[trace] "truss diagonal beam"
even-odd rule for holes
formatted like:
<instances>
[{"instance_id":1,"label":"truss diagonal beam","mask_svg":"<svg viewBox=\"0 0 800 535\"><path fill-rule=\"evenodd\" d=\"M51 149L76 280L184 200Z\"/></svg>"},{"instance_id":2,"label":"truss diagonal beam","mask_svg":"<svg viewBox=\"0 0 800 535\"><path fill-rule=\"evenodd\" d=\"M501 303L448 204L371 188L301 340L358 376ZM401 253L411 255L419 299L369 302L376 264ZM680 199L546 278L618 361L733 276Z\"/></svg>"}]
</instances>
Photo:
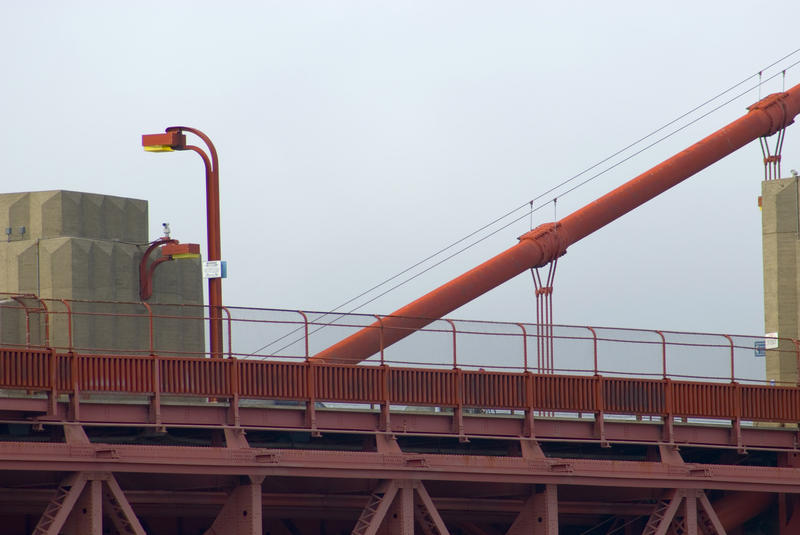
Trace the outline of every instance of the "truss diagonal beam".
<instances>
[{"instance_id":1,"label":"truss diagonal beam","mask_svg":"<svg viewBox=\"0 0 800 535\"><path fill-rule=\"evenodd\" d=\"M351 535L374 535L383 528L386 533L403 535L413 533L415 520L425 535L451 535L423 483L418 480L392 480L383 483L372 493L368 502L362 511L354 529ZM390 519L384 521L391 510L393 513Z\"/></svg>"},{"instance_id":2,"label":"truss diagonal beam","mask_svg":"<svg viewBox=\"0 0 800 535\"><path fill-rule=\"evenodd\" d=\"M79 498L87 482L87 477L85 473L74 473L67 477L59 486L54 497L48 504L44 512L40 518L33 532L33 535L59 535L59 534L75 504Z\"/></svg>"},{"instance_id":3,"label":"truss diagonal beam","mask_svg":"<svg viewBox=\"0 0 800 535\"><path fill-rule=\"evenodd\" d=\"M706 495L704 491L698 491L697 494L700 504L707 518L717 535L727 535L726 531Z\"/></svg>"},{"instance_id":4,"label":"truss diagonal beam","mask_svg":"<svg viewBox=\"0 0 800 535\"><path fill-rule=\"evenodd\" d=\"M642 535L666 535L669 528L684 496L683 492L676 489L670 493L669 497L658 502L655 507L649 518Z\"/></svg>"},{"instance_id":5,"label":"truss diagonal beam","mask_svg":"<svg viewBox=\"0 0 800 535\"><path fill-rule=\"evenodd\" d=\"M123 535L147 535L113 474L109 474L105 481L103 496L104 511L109 515L117 530Z\"/></svg>"},{"instance_id":6,"label":"truss diagonal beam","mask_svg":"<svg viewBox=\"0 0 800 535\"><path fill-rule=\"evenodd\" d=\"M436 528L438 535L449 535L449 532L433 502L423 483L418 480L414 482L414 488L418 497L419 497L421 507L426 511L425 520L427 524L428 520L432 526L428 527Z\"/></svg>"},{"instance_id":7,"label":"truss diagonal beam","mask_svg":"<svg viewBox=\"0 0 800 535\"><path fill-rule=\"evenodd\" d=\"M113 475L107 472L92 473L86 472L74 472L61 483L56 491L56 495L48 504L33 531L33 535L57 535L61 534L101 535L103 513L108 514L120 535L146 535L123 492ZM77 503L81 503L81 515L76 515Z\"/></svg>"},{"instance_id":8,"label":"truss diagonal beam","mask_svg":"<svg viewBox=\"0 0 800 535\"><path fill-rule=\"evenodd\" d=\"M706 535L727 535L726 531L708 498L703 490L695 489L675 489L668 497L659 501L652 512L642 535L666 535L670 533L679 533L687 535L699 535L701 532ZM683 514L679 514L680 506L683 502Z\"/></svg>"},{"instance_id":9,"label":"truss diagonal beam","mask_svg":"<svg viewBox=\"0 0 800 535\"><path fill-rule=\"evenodd\" d=\"M385 487L375 491L370 497L370 500L363 510L351 535L375 535L377 532L399 489L399 485L397 481L390 481Z\"/></svg>"}]
</instances>

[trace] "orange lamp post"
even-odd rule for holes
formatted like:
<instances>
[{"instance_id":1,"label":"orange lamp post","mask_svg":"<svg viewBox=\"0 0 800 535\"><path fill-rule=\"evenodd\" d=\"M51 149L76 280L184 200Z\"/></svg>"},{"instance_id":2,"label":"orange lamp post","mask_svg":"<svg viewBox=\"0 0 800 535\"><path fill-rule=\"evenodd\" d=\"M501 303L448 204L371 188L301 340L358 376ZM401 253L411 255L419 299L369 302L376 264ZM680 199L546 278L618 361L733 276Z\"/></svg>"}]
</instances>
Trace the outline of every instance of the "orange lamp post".
<instances>
[{"instance_id":1,"label":"orange lamp post","mask_svg":"<svg viewBox=\"0 0 800 535\"><path fill-rule=\"evenodd\" d=\"M147 152L166 152L188 150L196 152L202 159L205 166L207 223L208 261L221 261L219 193L219 167L216 149L210 139L202 132L194 128L182 126L167 127L164 133L146 135L142 135L142 145ZM208 278L209 310L209 328L210 350L211 358L222 358L223 353L222 332L222 286L220 277ZM186 144L185 132L192 133L201 139L208 148L209 154L199 147Z\"/></svg>"}]
</instances>

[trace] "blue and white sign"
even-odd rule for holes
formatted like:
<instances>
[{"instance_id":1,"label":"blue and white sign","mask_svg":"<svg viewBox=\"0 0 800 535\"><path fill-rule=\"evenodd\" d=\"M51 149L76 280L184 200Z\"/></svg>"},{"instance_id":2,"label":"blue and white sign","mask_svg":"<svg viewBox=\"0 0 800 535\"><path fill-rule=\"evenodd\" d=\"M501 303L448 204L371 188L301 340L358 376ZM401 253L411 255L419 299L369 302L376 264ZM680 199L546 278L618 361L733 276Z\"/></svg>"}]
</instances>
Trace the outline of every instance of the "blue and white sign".
<instances>
[{"instance_id":1,"label":"blue and white sign","mask_svg":"<svg viewBox=\"0 0 800 535\"><path fill-rule=\"evenodd\" d=\"M204 279L221 278L227 278L227 261L215 260L217 261L205 261L202 265L202 274Z\"/></svg>"}]
</instances>

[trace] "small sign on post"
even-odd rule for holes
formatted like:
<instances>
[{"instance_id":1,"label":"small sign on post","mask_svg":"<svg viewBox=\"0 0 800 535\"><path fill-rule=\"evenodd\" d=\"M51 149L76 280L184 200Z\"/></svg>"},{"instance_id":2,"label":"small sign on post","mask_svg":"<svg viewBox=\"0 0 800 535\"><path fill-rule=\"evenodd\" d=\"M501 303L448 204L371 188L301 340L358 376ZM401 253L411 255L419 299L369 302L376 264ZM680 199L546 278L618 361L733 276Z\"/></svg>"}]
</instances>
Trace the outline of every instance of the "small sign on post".
<instances>
[{"instance_id":1,"label":"small sign on post","mask_svg":"<svg viewBox=\"0 0 800 535\"><path fill-rule=\"evenodd\" d=\"M215 260L217 261L205 261L202 265L202 275L204 279L221 278L227 278L227 261Z\"/></svg>"},{"instance_id":2,"label":"small sign on post","mask_svg":"<svg viewBox=\"0 0 800 535\"><path fill-rule=\"evenodd\" d=\"M766 344L765 340L754 340L754 356L757 358L762 358L766 356Z\"/></svg>"},{"instance_id":3,"label":"small sign on post","mask_svg":"<svg viewBox=\"0 0 800 535\"><path fill-rule=\"evenodd\" d=\"M765 333L765 349L776 349L779 347L778 332L774 332L770 333Z\"/></svg>"}]
</instances>

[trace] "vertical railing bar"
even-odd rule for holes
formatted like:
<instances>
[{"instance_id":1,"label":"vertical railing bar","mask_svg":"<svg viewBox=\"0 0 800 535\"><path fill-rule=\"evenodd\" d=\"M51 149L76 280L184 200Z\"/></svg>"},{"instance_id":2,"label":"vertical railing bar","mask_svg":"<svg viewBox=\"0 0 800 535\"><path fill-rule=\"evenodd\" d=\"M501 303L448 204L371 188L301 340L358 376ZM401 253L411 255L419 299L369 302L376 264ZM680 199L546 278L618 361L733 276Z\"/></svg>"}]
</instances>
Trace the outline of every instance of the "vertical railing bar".
<instances>
[{"instance_id":1,"label":"vertical railing bar","mask_svg":"<svg viewBox=\"0 0 800 535\"><path fill-rule=\"evenodd\" d=\"M300 314L303 318L304 324L304 332L305 358L308 359L310 355L309 350L309 330L308 317L303 311L297 310L296 312Z\"/></svg>"},{"instance_id":2,"label":"vertical railing bar","mask_svg":"<svg viewBox=\"0 0 800 535\"><path fill-rule=\"evenodd\" d=\"M793 339L791 340L795 346L796 366L796 386L800 387L800 340Z\"/></svg>"},{"instance_id":3,"label":"vertical railing bar","mask_svg":"<svg viewBox=\"0 0 800 535\"><path fill-rule=\"evenodd\" d=\"M452 329L452 333L453 345L452 343L453 351L453 369L456 369L458 367L457 362L457 351L456 338L457 330L455 324L452 320L445 318L445 321L449 323Z\"/></svg>"},{"instance_id":4,"label":"vertical railing bar","mask_svg":"<svg viewBox=\"0 0 800 535\"><path fill-rule=\"evenodd\" d=\"M721 335L727 339L730 345L730 359L731 379L732 384L736 381L735 376L735 353L734 342L731 336L726 334Z\"/></svg>"},{"instance_id":5,"label":"vertical railing bar","mask_svg":"<svg viewBox=\"0 0 800 535\"><path fill-rule=\"evenodd\" d=\"M48 407L49 415L55 415L57 411L58 388L57 367L57 354L54 348L49 348L49 358L50 392L49 391L50 397Z\"/></svg>"},{"instance_id":6,"label":"vertical railing bar","mask_svg":"<svg viewBox=\"0 0 800 535\"><path fill-rule=\"evenodd\" d=\"M373 314L373 315L377 320L379 324L379 336L380 358L380 364L384 365L385 361L384 350L384 331L382 319L379 315Z\"/></svg>"},{"instance_id":7,"label":"vertical railing bar","mask_svg":"<svg viewBox=\"0 0 800 535\"><path fill-rule=\"evenodd\" d=\"M667 379L667 371L666 348L666 340L664 335L662 331L657 330L653 332L655 332L659 335L662 341L662 379Z\"/></svg>"},{"instance_id":8,"label":"vertical railing bar","mask_svg":"<svg viewBox=\"0 0 800 535\"><path fill-rule=\"evenodd\" d=\"M232 320L230 312L226 306L220 306L219 308L223 310L227 314L228 340L228 357L232 359L232 328L231 324Z\"/></svg>"},{"instance_id":9,"label":"vertical railing bar","mask_svg":"<svg viewBox=\"0 0 800 535\"><path fill-rule=\"evenodd\" d=\"M42 298L37 297L39 302L44 309L45 315L45 327L44 346L47 347L50 345L49 340L49 316L50 312L45 302Z\"/></svg>"},{"instance_id":10,"label":"vertical railing bar","mask_svg":"<svg viewBox=\"0 0 800 535\"><path fill-rule=\"evenodd\" d=\"M597 334L595 328L590 326L585 327L592 333L593 339L593 369L594 375L599 375L598 354L598 343Z\"/></svg>"},{"instance_id":11,"label":"vertical railing bar","mask_svg":"<svg viewBox=\"0 0 800 535\"><path fill-rule=\"evenodd\" d=\"M71 352L69 356L71 360L70 364L71 368L73 393L72 413L73 421L79 421L80 393L79 371L78 362L78 356Z\"/></svg>"},{"instance_id":12,"label":"vertical railing bar","mask_svg":"<svg viewBox=\"0 0 800 535\"><path fill-rule=\"evenodd\" d=\"M151 355L152 363L152 374L153 402L152 400L153 408L153 420L156 425L160 425L161 393L161 361L159 355Z\"/></svg>"},{"instance_id":13,"label":"vertical railing bar","mask_svg":"<svg viewBox=\"0 0 800 535\"><path fill-rule=\"evenodd\" d=\"M521 323L516 323L516 325L520 327L523 333L523 366L524 372L528 372L528 359L527 338L527 334L525 326Z\"/></svg>"}]
</instances>

